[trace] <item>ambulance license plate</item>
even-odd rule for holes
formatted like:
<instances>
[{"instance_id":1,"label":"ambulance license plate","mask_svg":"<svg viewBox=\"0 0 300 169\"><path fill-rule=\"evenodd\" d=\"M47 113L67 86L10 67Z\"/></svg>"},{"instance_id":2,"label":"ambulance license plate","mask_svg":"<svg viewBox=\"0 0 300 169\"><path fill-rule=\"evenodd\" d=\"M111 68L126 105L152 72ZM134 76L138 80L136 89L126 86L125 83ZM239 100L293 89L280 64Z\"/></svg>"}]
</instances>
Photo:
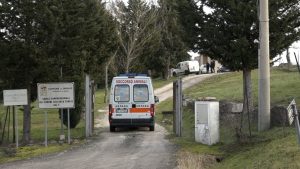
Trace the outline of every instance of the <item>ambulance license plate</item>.
<instances>
[{"instance_id":1,"label":"ambulance license plate","mask_svg":"<svg viewBox=\"0 0 300 169\"><path fill-rule=\"evenodd\" d=\"M116 109L116 113L128 113L128 109L124 108L118 108L120 109Z\"/></svg>"}]
</instances>

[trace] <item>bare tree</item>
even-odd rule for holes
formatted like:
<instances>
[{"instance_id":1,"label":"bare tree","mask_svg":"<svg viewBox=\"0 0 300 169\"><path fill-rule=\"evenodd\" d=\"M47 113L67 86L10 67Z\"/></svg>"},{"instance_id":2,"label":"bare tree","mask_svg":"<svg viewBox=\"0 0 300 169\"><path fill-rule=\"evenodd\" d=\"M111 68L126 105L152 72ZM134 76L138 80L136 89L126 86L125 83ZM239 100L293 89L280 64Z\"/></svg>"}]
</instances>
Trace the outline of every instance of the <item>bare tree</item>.
<instances>
[{"instance_id":1,"label":"bare tree","mask_svg":"<svg viewBox=\"0 0 300 169\"><path fill-rule=\"evenodd\" d=\"M130 68L134 65L133 62L136 59L141 56L144 50L147 50L147 46L154 36L160 32L157 25L158 13L157 9L152 5L144 2L140 0L129 0L128 5L124 4L124 1L118 0L111 4L111 8L112 12L115 17L118 24L117 28L119 44L120 46L119 53L119 57L115 58L119 61L120 66L124 69L125 72L129 72Z\"/></svg>"}]
</instances>

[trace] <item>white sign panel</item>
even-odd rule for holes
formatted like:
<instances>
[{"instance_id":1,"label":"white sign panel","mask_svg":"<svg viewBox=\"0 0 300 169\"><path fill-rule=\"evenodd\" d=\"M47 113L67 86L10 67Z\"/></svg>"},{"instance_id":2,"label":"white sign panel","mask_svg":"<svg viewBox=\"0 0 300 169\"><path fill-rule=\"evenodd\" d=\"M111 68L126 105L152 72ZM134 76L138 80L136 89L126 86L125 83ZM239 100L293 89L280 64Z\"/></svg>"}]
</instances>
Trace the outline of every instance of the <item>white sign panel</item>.
<instances>
[{"instance_id":1,"label":"white sign panel","mask_svg":"<svg viewBox=\"0 0 300 169\"><path fill-rule=\"evenodd\" d=\"M73 82L71 83L39 83L37 84L38 90L38 96L39 108L73 108L75 107L74 96L74 84Z\"/></svg>"},{"instance_id":2,"label":"white sign panel","mask_svg":"<svg viewBox=\"0 0 300 169\"><path fill-rule=\"evenodd\" d=\"M21 105L26 105L28 104L27 89L18 89L16 90L3 90L3 94L4 106L8 106Z\"/></svg>"}]
</instances>

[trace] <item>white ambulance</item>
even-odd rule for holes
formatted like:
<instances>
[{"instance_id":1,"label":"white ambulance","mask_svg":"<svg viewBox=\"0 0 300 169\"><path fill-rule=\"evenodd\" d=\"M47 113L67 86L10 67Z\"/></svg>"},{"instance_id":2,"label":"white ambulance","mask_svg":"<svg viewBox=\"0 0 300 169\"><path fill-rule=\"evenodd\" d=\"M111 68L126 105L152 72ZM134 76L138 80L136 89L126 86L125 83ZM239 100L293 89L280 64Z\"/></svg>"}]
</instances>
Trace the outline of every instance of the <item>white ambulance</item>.
<instances>
[{"instance_id":1,"label":"white ambulance","mask_svg":"<svg viewBox=\"0 0 300 169\"><path fill-rule=\"evenodd\" d=\"M111 85L110 97L109 106L109 117L110 131L114 132L117 127L149 127L150 131L154 131L155 127L155 123L154 119L155 115L155 105L159 100L154 94L151 78L145 75L141 74L132 74L122 74L118 76L113 78Z\"/></svg>"}]
</instances>

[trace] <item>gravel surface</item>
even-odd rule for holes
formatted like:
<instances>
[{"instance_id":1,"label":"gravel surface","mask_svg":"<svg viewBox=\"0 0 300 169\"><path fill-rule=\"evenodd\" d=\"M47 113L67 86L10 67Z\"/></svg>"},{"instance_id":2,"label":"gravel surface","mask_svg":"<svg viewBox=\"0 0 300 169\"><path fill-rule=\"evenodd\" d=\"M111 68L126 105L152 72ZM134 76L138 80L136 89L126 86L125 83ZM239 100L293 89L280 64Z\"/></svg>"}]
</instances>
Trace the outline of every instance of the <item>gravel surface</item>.
<instances>
[{"instance_id":1,"label":"gravel surface","mask_svg":"<svg viewBox=\"0 0 300 169\"><path fill-rule=\"evenodd\" d=\"M98 136L88 144L70 151L50 156L37 158L1 165L0 168L11 169L167 169L176 168L176 147L170 143L165 138L166 132L163 127L156 125L156 132L150 132L148 128L130 129L126 129L113 133L109 132L108 127Z\"/></svg>"}]
</instances>

